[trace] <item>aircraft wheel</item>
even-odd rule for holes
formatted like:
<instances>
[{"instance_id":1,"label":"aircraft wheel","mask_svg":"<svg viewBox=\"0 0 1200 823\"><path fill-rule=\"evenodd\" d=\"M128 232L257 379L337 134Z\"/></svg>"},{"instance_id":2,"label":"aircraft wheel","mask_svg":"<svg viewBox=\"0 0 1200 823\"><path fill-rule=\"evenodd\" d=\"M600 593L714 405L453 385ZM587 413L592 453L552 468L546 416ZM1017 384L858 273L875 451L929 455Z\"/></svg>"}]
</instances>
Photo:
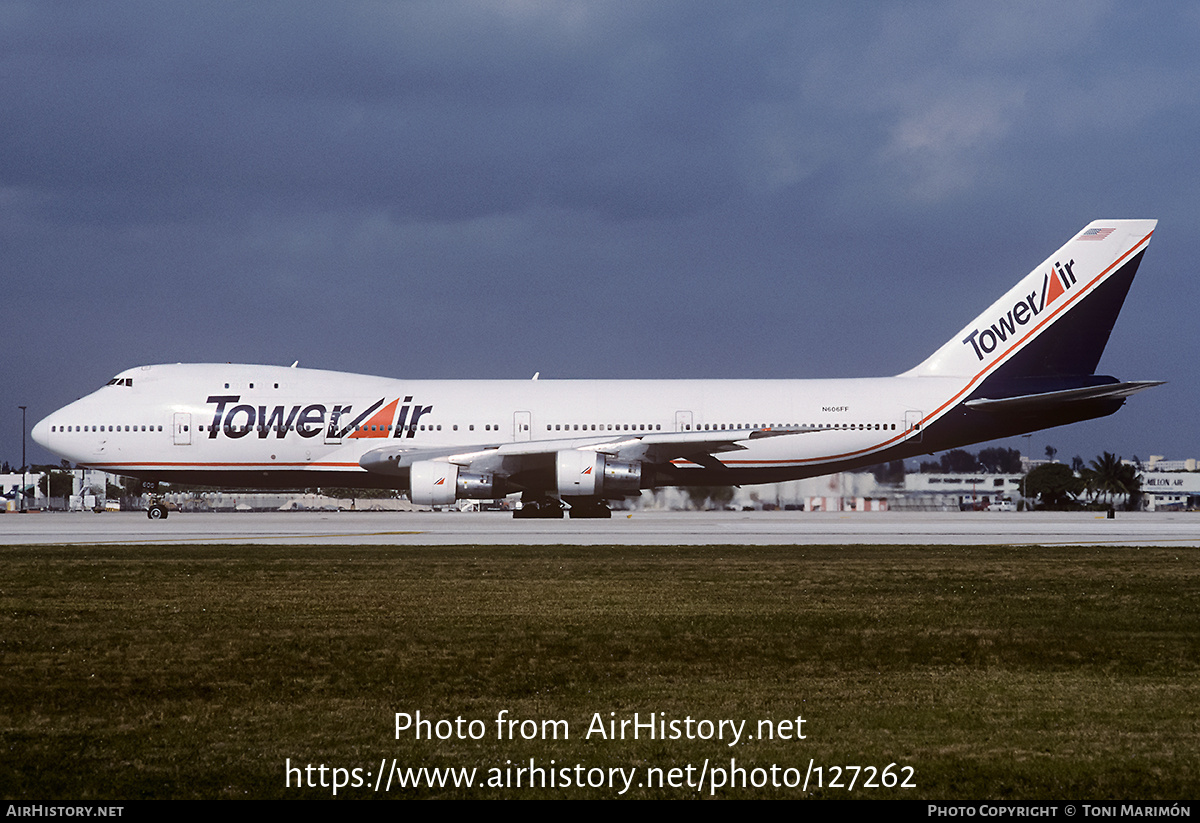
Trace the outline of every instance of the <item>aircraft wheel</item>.
<instances>
[{"instance_id":1,"label":"aircraft wheel","mask_svg":"<svg viewBox=\"0 0 1200 823\"><path fill-rule=\"evenodd\" d=\"M582 502L572 503L568 513L572 519L611 519L611 511L605 503L601 501L583 503Z\"/></svg>"},{"instance_id":2,"label":"aircraft wheel","mask_svg":"<svg viewBox=\"0 0 1200 823\"><path fill-rule=\"evenodd\" d=\"M564 506L558 499L548 498L540 503L538 517L549 519L560 519L564 517Z\"/></svg>"},{"instance_id":3,"label":"aircraft wheel","mask_svg":"<svg viewBox=\"0 0 1200 823\"><path fill-rule=\"evenodd\" d=\"M168 515L168 511L165 505L155 504L149 507L147 511L147 517L152 520L166 519Z\"/></svg>"}]
</instances>

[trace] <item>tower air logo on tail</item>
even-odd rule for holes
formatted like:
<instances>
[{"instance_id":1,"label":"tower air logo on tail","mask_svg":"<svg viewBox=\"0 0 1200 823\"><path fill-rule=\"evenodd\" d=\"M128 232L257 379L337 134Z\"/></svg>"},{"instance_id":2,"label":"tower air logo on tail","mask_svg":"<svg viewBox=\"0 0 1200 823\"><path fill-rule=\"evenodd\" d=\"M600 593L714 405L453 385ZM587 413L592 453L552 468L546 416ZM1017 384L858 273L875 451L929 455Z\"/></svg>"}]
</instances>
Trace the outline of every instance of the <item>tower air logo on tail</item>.
<instances>
[{"instance_id":1,"label":"tower air logo on tail","mask_svg":"<svg viewBox=\"0 0 1200 823\"><path fill-rule=\"evenodd\" d=\"M1037 291L1031 292L1020 299L1003 315L984 329L975 329L960 342L971 345L979 361L996 350L997 346L1016 334L1019 327L1025 326L1044 311L1047 307L1072 288L1078 279L1071 268L1076 264L1073 259L1065 263L1054 262L1050 273L1044 274L1040 295Z\"/></svg>"}]
</instances>

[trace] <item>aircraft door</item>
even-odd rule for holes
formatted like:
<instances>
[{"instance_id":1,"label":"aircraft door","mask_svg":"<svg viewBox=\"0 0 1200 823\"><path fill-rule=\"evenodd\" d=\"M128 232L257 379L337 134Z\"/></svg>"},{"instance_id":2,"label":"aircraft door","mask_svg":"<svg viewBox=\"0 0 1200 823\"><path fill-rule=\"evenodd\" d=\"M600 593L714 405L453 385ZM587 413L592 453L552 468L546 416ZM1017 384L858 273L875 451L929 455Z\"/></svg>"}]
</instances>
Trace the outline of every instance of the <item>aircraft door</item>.
<instances>
[{"instance_id":1,"label":"aircraft door","mask_svg":"<svg viewBox=\"0 0 1200 823\"><path fill-rule=\"evenodd\" d=\"M911 442L921 442L922 438L922 423L923 415L921 411L909 410L905 412L905 421L904 425L907 439Z\"/></svg>"},{"instance_id":2,"label":"aircraft door","mask_svg":"<svg viewBox=\"0 0 1200 823\"><path fill-rule=\"evenodd\" d=\"M173 442L177 445L188 445L192 443L191 424L191 413L174 413L173 420Z\"/></svg>"},{"instance_id":3,"label":"aircraft door","mask_svg":"<svg viewBox=\"0 0 1200 823\"><path fill-rule=\"evenodd\" d=\"M326 445L341 445L342 441L341 433L339 429L340 423L339 419L340 415L338 412L341 407L337 407L330 415L329 423L325 430L323 443Z\"/></svg>"},{"instance_id":4,"label":"aircraft door","mask_svg":"<svg viewBox=\"0 0 1200 823\"><path fill-rule=\"evenodd\" d=\"M680 410L675 413L675 432L685 432L692 431L693 421L693 412L689 410Z\"/></svg>"},{"instance_id":5,"label":"aircraft door","mask_svg":"<svg viewBox=\"0 0 1200 823\"><path fill-rule=\"evenodd\" d=\"M514 416L513 424L514 442L531 441L531 412L527 411L515 411Z\"/></svg>"}]
</instances>

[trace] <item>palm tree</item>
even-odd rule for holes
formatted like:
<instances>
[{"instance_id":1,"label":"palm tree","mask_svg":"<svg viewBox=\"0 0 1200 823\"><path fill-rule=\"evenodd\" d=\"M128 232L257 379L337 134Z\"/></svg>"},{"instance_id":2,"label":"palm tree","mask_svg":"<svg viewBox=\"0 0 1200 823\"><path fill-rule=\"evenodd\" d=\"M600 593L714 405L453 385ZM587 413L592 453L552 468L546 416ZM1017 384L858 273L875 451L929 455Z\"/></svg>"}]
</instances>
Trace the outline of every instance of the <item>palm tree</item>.
<instances>
[{"instance_id":1,"label":"palm tree","mask_svg":"<svg viewBox=\"0 0 1200 823\"><path fill-rule=\"evenodd\" d=\"M1080 479L1082 490L1090 500L1094 502L1098 493L1098 475L1095 470L1080 466L1076 471ZM1092 461L1094 465L1096 461Z\"/></svg>"},{"instance_id":2,"label":"palm tree","mask_svg":"<svg viewBox=\"0 0 1200 823\"><path fill-rule=\"evenodd\" d=\"M1105 451L1100 457L1091 461L1091 468L1083 472L1083 480L1088 491L1093 494L1102 494L1109 503L1115 495L1125 495L1127 502L1135 500L1140 492L1140 480L1133 466L1123 463L1119 457Z\"/></svg>"},{"instance_id":3,"label":"palm tree","mask_svg":"<svg viewBox=\"0 0 1200 823\"><path fill-rule=\"evenodd\" d=\"M1141 488L1141 477L1137 469L1132 465L1121 463L1119 482L1126 497L1126 510L1136 508L1140 500Z\"/></svg>"}]
</instances>

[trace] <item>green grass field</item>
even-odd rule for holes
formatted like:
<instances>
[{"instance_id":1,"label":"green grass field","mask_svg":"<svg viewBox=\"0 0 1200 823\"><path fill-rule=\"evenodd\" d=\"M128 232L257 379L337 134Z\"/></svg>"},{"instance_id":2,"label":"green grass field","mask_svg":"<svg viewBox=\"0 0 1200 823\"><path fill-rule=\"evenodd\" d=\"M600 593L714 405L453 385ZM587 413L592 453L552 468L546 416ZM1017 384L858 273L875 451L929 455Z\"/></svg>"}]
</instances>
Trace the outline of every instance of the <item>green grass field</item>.
<instances>
[{"instance_id":1,"label":"green grass field","mask_svg":"<svg viewBox=\"0 0 1200 823\"><path fill-rule=\"evenodd\" d=\"M515 779L517 766L625 771L637 776L624 797L829 797L941 799L1187 799L1200 790L1200 553L1195 549L930 547L453 547L94 547L0 548L0 797L7 799L263 798L332 796L332 787L288 788L285 763L359 770L360 786L340 787L337 797L617 797L621 787L507 786L372 789L382 761L400 767L477 768L476 783ZM745 730L802 716L804 740L626 739L584 737L592 718L632 720L635 713L664 720L746 720ZM419 712L424 719L480 720L481 739L416 740L411 730L397 737L395 714ZM496 718L502 710L508 720L566 721L567 739L497 740ZM733 758L753 784L775 766L782 781L810 775L810 786L711 787L717 768L729 770ZM832 767L887 767L912 767L914 789L862 786L868 772L834 774ZM708 760L704 789L679 784L698 775ZM655 768L666 786L644 785ZM818 789L809 765L821 767L823 784Z\"/></svg>"}]
</instances>

